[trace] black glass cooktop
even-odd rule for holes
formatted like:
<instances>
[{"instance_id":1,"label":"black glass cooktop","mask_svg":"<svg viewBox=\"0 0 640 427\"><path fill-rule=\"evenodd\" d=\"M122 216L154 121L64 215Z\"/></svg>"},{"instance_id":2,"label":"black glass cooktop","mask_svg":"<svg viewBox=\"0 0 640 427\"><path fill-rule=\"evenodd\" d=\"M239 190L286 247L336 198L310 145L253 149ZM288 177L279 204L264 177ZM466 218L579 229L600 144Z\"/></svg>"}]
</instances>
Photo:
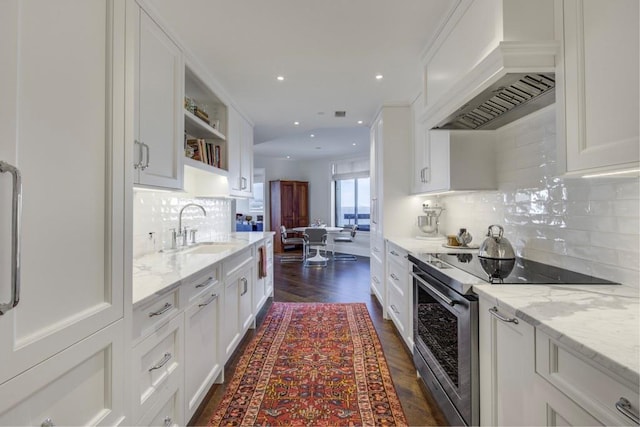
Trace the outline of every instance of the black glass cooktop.
<instances>
[{"instance_id":1,"label":"black glass cooktop","mask_svg":"<svg viewBox=\"0 0 640 427\"><path fill-rule=\"evenodd\" d=\"M454 267L462 270L474 276L491 283L516 284L616 284L615 282L545 264L521 258L510 261L499 261L480 258L476 254L464 253L436 253L438 254L427 254Z\"/></svg>"}]
</instances>

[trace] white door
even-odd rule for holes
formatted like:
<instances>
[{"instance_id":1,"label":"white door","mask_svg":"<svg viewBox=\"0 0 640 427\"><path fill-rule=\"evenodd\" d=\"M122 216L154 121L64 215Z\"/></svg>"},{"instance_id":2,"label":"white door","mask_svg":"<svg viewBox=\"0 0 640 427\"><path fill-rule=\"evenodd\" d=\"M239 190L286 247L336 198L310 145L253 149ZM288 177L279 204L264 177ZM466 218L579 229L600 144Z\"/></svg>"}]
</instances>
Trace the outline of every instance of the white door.
<instances>
[{"instance_id":1,"label":"white door","mask_svg":"<svg viewBox=\"0 0 640 427\"><path fill-rule=\"evenodd\" d=\"M20 229L20 282L19 303L0 317L0 384L95 332L123 316L123 281L124 153L122 113L124 90L124 24L123 1L37 0L28 1L6 0L0 5L0 160L18 168L22 179L22 209ZM1 173L0 181L0 303L11 305L12 227L12 181L10 173Z\"/></svg>"},{"instance_id":2,"label":"white door","mask_svg":"<svg viewBox=\"0 0 640 427\"><path fill-rule=\"evenodd\" d=\"M139 174L138 183L146 185L182 189L182 160L184 119L182 105L184 82L184 68L181 51L169 37L145 12L136 7L134 14L139 19L138 26L137 67L135 99L137 103L137 130L134 156Z\"/></svg>"}]
</instances>

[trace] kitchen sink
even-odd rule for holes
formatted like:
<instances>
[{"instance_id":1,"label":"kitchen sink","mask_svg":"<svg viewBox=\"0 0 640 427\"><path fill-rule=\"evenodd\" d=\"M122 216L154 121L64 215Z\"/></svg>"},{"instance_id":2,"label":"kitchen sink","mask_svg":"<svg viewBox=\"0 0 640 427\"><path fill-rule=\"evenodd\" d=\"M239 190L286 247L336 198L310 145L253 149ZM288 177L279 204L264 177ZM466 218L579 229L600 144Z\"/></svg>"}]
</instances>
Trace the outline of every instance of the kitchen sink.
<instances>
[{"instance_id":1,"label":"kitchen sink","mask_svg":"<svg viewBox=\"0 0 640 427\"><path fill-rule=\"evenodd\" d=\"M175 249L167 249L160 251L166 253L193 254L216 254L237 249L243 245L242 243L220 242L201 242L194 245L186 247L182 247Z\"/></svg>"}]
</instances>

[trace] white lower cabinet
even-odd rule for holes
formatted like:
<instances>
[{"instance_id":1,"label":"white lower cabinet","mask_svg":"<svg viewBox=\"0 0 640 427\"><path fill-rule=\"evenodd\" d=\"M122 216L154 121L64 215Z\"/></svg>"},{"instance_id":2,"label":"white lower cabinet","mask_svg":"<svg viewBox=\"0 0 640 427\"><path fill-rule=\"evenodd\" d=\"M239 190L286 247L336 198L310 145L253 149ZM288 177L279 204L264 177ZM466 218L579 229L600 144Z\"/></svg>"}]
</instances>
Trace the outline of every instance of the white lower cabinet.
<instances>
[{"instance_id":1,"label":"white lower cabinet","mask_svg":"<svg viewBox=\"0 0 640 427\"><path fill-rule=\"evenodd\" d=\"M537 413L545 415L539 422L544 425L557 425L556 421L559 415L573 425L594 425L591 419L598 425L637 425L617 407L625 400L632 406L628 410L637 418L639 413L640 399L638 384L620 376L560 343L540 330L536 330L536 348L535 353L537 374L558 391L565 395L573 405L567 404L560 405L558 399L549 398L555 394L548 393L549 387L538 387L539 407Z\"/></svg>"},{"instance_id":2,"label":"white lower cabinet","mask_svg":"<svg viewBox=\"0 0 640 427\"><path fill-rule=\"evenodd\" d=\"M407 251L387 241L386 255L387 271L386 275L387 301L387 315L394 323L400 335L409 349L413 349L413 327L412 306L413 302L412 287L412 283Z\"/></svg>"},{"instance_id":3,"label":"white lower cabinet","mask_svg":"<svg viewBox=\"0 0 640 427\"><path fill-rule=\"evenodd\" d=\"M123 403L124 353L121 320L105 328L8 381L0 385L0 425L117 425L125 422Z\"/></svg>"},{"instance_id":4,"label":"white lower cabinet","mask_svg":"<svg viewBox=\"0 0 640 427\"><path fill-rule=\"evenodd\" d=\"M638 416L640 398L638 384L620 376L552 338L541 330L515 316L513 310L482 297L479 301L480 409L481 425L534 425L549 426L638 425L630 419ZM624 402L628 402L630 407L625 409L631 413L631 417L625 416L619 407Z\"/></svg>"},{"instance_id":5,"label":"white lower cabinet","mask_svg":"<svg viewBox=\"0 0 640 427\"><path fill-rule=\"evenodd\" d=\"M385 255L384 250L384 240L371 236L370 266L371 282L370 284L371 292L379 301L383 308L383 317L387 319L385 298L384 267L384 259Z\"/></svg>"},{"instance_id":6,"label":"white lower cabinet","mask_svg":"<svg viewBox=\"0 0 640 427\"><path fill-rule=\"evenodd\" d=\"M169 322L158 328L133 348L132 358L133 362L134 388L134 419L140 422L143 415L156 405L165 390L173 390L180 387L184 362L183 351L183 316L180 314L172 318Z\"/></svg>"},{"instance_id":7,"label":"white lower cabinet","mask_svg":"<svg viewBox=\"0 0 640 427\"><path fill-rule=\"evenodd\" d=\"M534 327L515 317L514 313L489 301L482 298L479 301L479 324L480 412L481 425L532 425L532 406L531 401L534 373Z\"/></svg>"},{"instance_id":8,"label":"white lower cabinet","mask_svg":"<svg viewBox=\"0 0 640 427\"><path fill-rule=\"evenodd\" d=\"M205 289L194 303L185 310L185 401L186 421L191 418L206 395L209 389L221 373L223 366L220 353L217 326L220 322L222 284L218 283Z\"/></svg>"},{"instance_id":9,"label":"white lower cabinet","mask_svg":"<svg viewBox=\"0 0 640 427\"><path fill-rule=\"evenodd\" d=\"M254 254L255 248L251 247L223 261L223 270L225 291L224 322L220 322L220 336L222 341L221 348L223 353L224 361L228 359L236 348L245 332L251 325L254 319L252 308L252 292L255 271L254 266Z\"/></svg>"}]
</instances>

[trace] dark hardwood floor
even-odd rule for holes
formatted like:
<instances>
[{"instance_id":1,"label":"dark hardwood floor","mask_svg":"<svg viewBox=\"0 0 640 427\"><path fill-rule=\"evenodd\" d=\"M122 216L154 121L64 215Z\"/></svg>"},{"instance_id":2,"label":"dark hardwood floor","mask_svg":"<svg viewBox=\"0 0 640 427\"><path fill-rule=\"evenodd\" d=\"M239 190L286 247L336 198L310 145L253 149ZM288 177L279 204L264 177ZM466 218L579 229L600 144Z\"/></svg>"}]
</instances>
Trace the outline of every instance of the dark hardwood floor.
<instances>
[{"instance_id":1,"label":"dark hardwood floor","mask_svg":"<svg viewBox=\"0 0 640 427\"><path fill-rule=\"evenodd\" d=\"M326 268L305 268L299 263L280 263L277 253L274 260L274 280L275 288L273 300L280 302L365 302L383 347L396 389L410 426L423 426L446 425L446 421L428 393L420 384L417 378L411 355L396 331L392 321L382 319L382 308L375 297L369 294L369 258L359 257L357 261L330 261ZM213 386L198 412L191 421L190 425L206 425L225 392L226 384L218 384ZM225 366L225 381L231 380L239 359L248 343L254 335L254 330L250 330L235 352ZM256 319L259 326L272 302L271 298Z\"/></svg>"}]
</instances>

